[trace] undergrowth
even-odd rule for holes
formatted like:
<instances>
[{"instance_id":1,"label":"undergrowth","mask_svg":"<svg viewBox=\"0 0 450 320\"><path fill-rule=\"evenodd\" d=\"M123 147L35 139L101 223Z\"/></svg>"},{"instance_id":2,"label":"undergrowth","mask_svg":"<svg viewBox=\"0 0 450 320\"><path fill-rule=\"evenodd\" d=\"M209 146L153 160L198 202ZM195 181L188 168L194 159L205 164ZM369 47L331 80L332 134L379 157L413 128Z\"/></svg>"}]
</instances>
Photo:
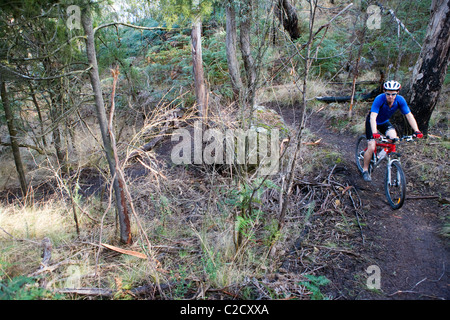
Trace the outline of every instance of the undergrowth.
<instances>
[{"instance_id":1,"label":"undergrowth","mask_svg":"<svg viewBox=\"0 0 450 320\"><path fill-rule=\"evenodd\" d=\"M87 196L86 185L103 178L100 174L73 180L60 180L67 184L75 180L75 206L80 232L76 233L71 202L66 188L56 189L41 200L27 203L16 201L3 203L0 209L0 293L4 299L82 299L86 298L131 299L325 299L333 298L326 294L329 282L320 270L339 261L343 254L351 254L362 240L361 229L364 225L365 213L356 192L347 181L349 160L340 152L321 143L319 137L306 129L300 157L301 165L297 170L283 230L277 229L277 220L280 208L280 187L284 184L283 175L275 175L265 180L249 176L244 179L237 179L226 170L204 165L169 165L161 155L171 148L156 149L140 162L128 162L126 171L136 213L132 218L134 244L126 247L117 242L117 222L112 209L108 189L101 187ZM416 177L422 191L433 190L444 202L447 197L448 163L441 160L448 158L448 137L432 130L433 137L404 148L407 174ZM342 125L335 128L336 132L358 132L367 106L355 109L352 121L346 120L345 112L331 110L340 106L330 105L327 121L342 121ZM52 256L47 268L41 269L42 239L47 236L52 242ZM444 204L442 212L442 235L448 238L448 204ZM323 109L323 105L318 104L307 110L311 114ZM107 248L103 244L128 249L126 253ZM81 293L75 289L97 288L93 293Z\"/></svg>"}]
</instances>

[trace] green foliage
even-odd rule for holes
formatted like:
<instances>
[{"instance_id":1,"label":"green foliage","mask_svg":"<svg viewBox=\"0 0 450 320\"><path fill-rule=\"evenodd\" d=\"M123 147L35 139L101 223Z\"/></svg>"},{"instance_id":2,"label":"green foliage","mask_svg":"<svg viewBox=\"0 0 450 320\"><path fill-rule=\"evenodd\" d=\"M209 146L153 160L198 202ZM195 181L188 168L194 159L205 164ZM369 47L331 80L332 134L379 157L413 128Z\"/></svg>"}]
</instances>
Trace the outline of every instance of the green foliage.
<instances>
[{"instance_id":1,"label":"green foliage","mask_svg":"<svg viewBox=\"0 0 450 320\"><path fill-rule=\"evenodd\" d=\"M168 41L162 41L158 39L149 42L149 46L146 56L146 65L143 69L150 79L152 79L152 84L164 87L175 87L193 91L192 61L191 50L191 42L190 33L170 32L163 35ZM227 97L231 97L232 93L231 86L229 82L226 48L223 44L225 40L225 34L218 32L202 39L204 72L211 89L221 95ZM195 100L193 95L184 96L185 104ZM180 93L174 90L173 94L166 96L167 99L173 99Z\"/></svg>"},{"instance_id":2,"label":"green foliage","mask_svg":"<svg viewBox=\"0 0 450 320\"><path fill-rule=\"evenodd\" d=\"M264 192L269 188L279 189L279 187L272 181L261 177L256 179L251 183L243 183L242 187L237 190L235 189L231 191L232 196L229 200L228 203L240 209L244 209L249 208L252 204L261 204L261 197Z\"/></svg>"},{"instance_id":3,"label":"green foliage","mask_svg":"<svg viewBox=\"0 0 450 320\"><path fill-rule=\"evenodd\" d=\"M218 93L223 96L229 98L233 96L228 70L227 56L225 42L225 32L216 32L205 38L203 42L204 47L203 50L203 61L207 80L211 87L218 88Z\"/></svg>"},{"instance_id":4,"label":"green foliage","mask_svg":"<svg viewBox=\"0 0 450 320\"><path fill-rule=\"evenodd\" d=\"M185 266L179 266L177 270L171 270L170 273L171 282L175 283L175 284L171 290L173 299L177 300L180 299L185 299L188 292L192 286L192 283L187 279L188 277L188 268Z\"/></svg>"},{"instance_id":5,"label":"green foliage","mask_svg":"<svg viewBox=\"0 0 450 320\"><path fill-rule=\"evenodd\" d=\"M221 259L221 253L219 252L215 252L214 256L207 254L206 257L202 257L201 260L204 270L204 271L208 277L213 282L217 280L219 269L217 264L220 263Z\"/></svg>"},{"instance_id":6,"label":"green foliage","mask_svg":"<svg viewBox=\"0 0 450 320\"><path fill-rule=\"evenodd\" d=\"M266 235L263 240L264 246L265 244L268 248L269 247L274 243L278 241L281 235L281 232L279 228L278 220L274 219L272 219L265 225L264 229L265 229L267 234Z\"/></svg>"},{"instance_id":7,"label":"green foliage","mask_svg":"<svg viewBox=\"0 0 450 320\"><path fill-rule=\"evenodd\" d=\"M46 297L46 291L43 289L35 286L35 280L32 278L24 276L18 276L4 282L0 282L0 300L38 300Z\"/></svg>"},{"instance_id":8,"label":"green foliage","mask_svg":"<svg viewBox=\"0 0 450 320\"><path fill-rule=\"evenodd\" d=\"M330 282L331 281L324 276L305 275L305 276L309 281L300 282L299 285L302 285L312 293L311 298L311 300L326 300L325 296L321 293L320 288L322 286L324 286L330 283Z\"/></svg>"},{"instance_id":9,"label":"green foliage","mask_svg":"<svg viewBox=\"0 0 450 320\"><path fill-rule=\"evenodd\" d=\"M170 86L171 85L188 87L192 80L191 56L190 39L189 35L179 34L172 34L167 41L153 45L148 49L147 56L149 64L144 70L152 79L154 84Z\"/></svg>"},{"instance_id":10,"label":"green foliage","mask_svg":"<svg viewBox=\"0 0 450 320\"><path fill-rule=\"evenodd\" d=\"M340 44L334 39L330 39L326 38L323 41L318 52L317 59L314 64L312 71L318 75L323 75L329 78L336 74L339 70L341 66L342 62L342 57L346 55L344 55L340 52L341 48Z\"/></svg>"},{"instance_id":11,"label":"green foliage","mask_svg":"<svg viewBox=\"0 0 450 320\"><path fill-rule=\"evenodd\" d=\"M188 23L193 17L199 15L202 17L207 17L211 14L213 7L214 0L160 0L160 4L159 8L163 18L169 27L173 26L176 23L180 24L184 24Z\"/></svg>"},{"instance_id":12,"label":"green foliage","mask_svg":"<svg viewBox=\"0 0 450 320\"><path fill-rule=\"evenodd\" d=\"M39 287L36 278L21 275L11 278L6 274L4 270L7 263L1 260L0 261L0 300L38 300L47 298L51 298L51 294L46 290ZM57 296L52 298L58 298Z\"/></svg>"},{"instance_id":13,"label":"green foliage","mask_svg":"<svg viewBox=\"0 0 450 320\"><path fill-rule=\"evenodd\" d=\"M366 32L366 39L363 51L363 56L376 63L372 67L378 67L389 68L389 66L397 66L399 56L401 57L400 68L407 70L415 64L421 49L410 35L408 35L401 27L399 32L399 28L397 23L387 11L382 17L381 24L381 29L372 29ZM431 0L426 0L412 2L396 1L386 4L386 8L391 9L397 17L413 35L415 39L419 44L423 43L428 23Z\"/></svg>"},{"instance_id":14,"label":"green foliage","mask_svg":"<svg viewBox=\"0 0 450 320\"><path fill-rule=\"evenodd\" d=\"M240 211L240 214L236 216L237 224L237 232L248 238L252 238L254 235L254 226L259 223L260 217L265 213L255 206L262 203L262 194L269 188L280 189L270 180L264 180L264 182L262 177L257 179L252 183L245 183L238 189L231 190L231 196L228 200L227 203ZM276 232L269 226L267 230L271 233L273 237L277 236Z\"/></svg>"},{"instance_id":15,"label":"green foliage","mask_svg":"<svg viewBox=\"0 0 450 320\"><path fill-rule=\"evenodd\" d=\"M161 38L165 31L159 30L142 30L129 27L120 27L116 28L109 28L101 29L98 34L98 60L100 72L110 77L110 69L117 64L119 65L121 74L128 87L135 91L146 90L148 84L144 69L145 66L142 61L145 56L149 46L154 42L162 42ZM155 27L159 25L157 21L150 19L144 19L138 24L147 27ZM120 96L118 96L117 107L120 108L121 104ZM126 100L122 103L126 104Z\"/></svg>"}]
</instances>

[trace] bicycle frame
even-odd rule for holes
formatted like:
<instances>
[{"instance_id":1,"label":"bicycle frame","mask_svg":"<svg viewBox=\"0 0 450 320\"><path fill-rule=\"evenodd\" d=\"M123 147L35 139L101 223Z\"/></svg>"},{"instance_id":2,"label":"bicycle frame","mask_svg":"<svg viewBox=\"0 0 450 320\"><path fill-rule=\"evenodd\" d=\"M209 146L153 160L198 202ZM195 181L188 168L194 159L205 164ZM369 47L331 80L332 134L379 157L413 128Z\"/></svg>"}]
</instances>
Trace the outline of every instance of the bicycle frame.
<instances>
[{"instance_id":1,"label":"bicycle frame","mask_svg":"<svg viewBox=\"0 0 450 320\"><path fill-rule=\"evenodd\" d=\"M396 153L396 145L393 143L382 143L376 142L376 147L381 147L383 149L386 151L386 157L379 159L378 158L377 149L375 148L373 155L372 161L374 161L374 167L376 167L386 158L387 158L388 162L389 165L393 161L400 161L397 159L391 159L391 153Z\"/></svg>"},{"instance_id":2,"label":"bicycle frame","mask_svg":"<svg viewBox=\"0 0 450 320\"><path fill-rule=\"evenodd\" d=\"M388 161L388 169L392 163L392 162L396 161L400 162L399 159L391 159L391 154L396 154L397 156L401 155L397 154L395 142L404 140L408 141L412 141L414 137L412 136L403 136L403 137L392 140L382 136L380 141L376 141L376 147L372 157L371 161L375 169L386 157ZM377 147L380 147L386 151L386 156L378 160Z\"/></svg>"}]
</instances>

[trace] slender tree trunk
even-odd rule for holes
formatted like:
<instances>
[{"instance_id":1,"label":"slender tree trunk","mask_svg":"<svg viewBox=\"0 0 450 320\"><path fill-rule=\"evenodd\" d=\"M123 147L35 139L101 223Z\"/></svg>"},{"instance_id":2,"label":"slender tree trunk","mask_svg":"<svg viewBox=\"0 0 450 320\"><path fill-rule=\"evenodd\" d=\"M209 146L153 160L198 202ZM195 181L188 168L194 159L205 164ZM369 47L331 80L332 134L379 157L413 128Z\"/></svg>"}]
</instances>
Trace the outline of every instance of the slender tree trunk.
<instances>
[{"instance_id":1,"label":"slender tree trunk","mask_svg":"<svg viewBox=\"0 0 450 320\"><path fill-rule=\"evenodd\" d=\"M30 90L30 91L32 98L34 104L38 115L41 131L42 138L41 136L42 143L45 149L47 146L47 144L45 136L45 130L43 122L42 112L39 104L36 97L36 94L33 87L31 83L30 82L28 83Z\"/></svg>"},{"instance_id":2,"label":"slender tree trunk","mask_svg":"<svg viewBox=\"0 0 450 320\"><path fill-rule=\"evenodd\" d=\"M49 90L50 100L49 111L51 120L53 125L52 134L53 143L60 168L63 173L66 173L68 168L67 167L65 159L65 154L63 150L61 139L60 123L62 119L61 120L59 116L63 114L63 106L62 99L63 101L61 79L55 79L51 80L48 80L47 83ZM54 74L55 65L60 65L57 61L53 60L49 57L45 57L42 62L46 72L46 74ZM42 36L45 42L49 41L44 28L41 32L42 32Z\"/></svg>"},{"instance_id":3,"label":"slender tree trunk","mask_svg":"<svg viewBox=\"0 0 450 320\"><path fill-rule=\"evenodd\" d=\"M59 93L55 96L56 95L50 91L50 97L51 105L49 106L50 110L50 116L54 127L52 131L52 136L57 157L60 166L63 173L67 173L67 168L64 153L62 149L61 134L59 122L61 121L60 116L62 113L62 97ZM49 83L50 88L55 88L57 92L61 90L60 89L59 84L55 84L53 81Z\"/></svg>"},{"instance_id":4,"label":"slender tree trunk","mask_svg":"<svg viewBox=\"0 0 450 320\"><path fill-rule=\"evenodd\" d=\"M296 136L296 143L293 157L290 163L289 171L287 173L287 183L285 187L284 192L282 195L282 201L278 221L278 230L281 230L283 227L288 204L288 199L292 191L292 187L295 175L295 170L297 165L297 161L301 147L301 142L304 126L305 116L307 104L307 87L310 68L312 63L311 52L312 43L314 39L313 30L316 14L317 4L317 0L311 0L310 4L309 39L306 47L306 51L304 59L304 72L302 90L302 103L299 110L299 123Z\"/></svg>"},{"instance_id":5,"label":"slender tree trunk","mask_svg":"<svg viewBox=\"0 0 450 320\"><path fill-rule=\"evenodd\" d=\"M130 223L127 211L126 200L124 192L123 181L119 180L119 173L116 167L118 164L116 163L110 137L108 133L107 118L102 93L101 85L98 70L98 66L96 56L93 27L91 18L88 12L84 11L81 18L83 27L87 36L86 47L88 61L92 68L89 71L91 83L93 89L95 100L96 109L104 147L111 174L114 178L113 185L115 196L117 213L119 218L120 236L120 240L124 243L132 243Z\"/></svg>"},{"instance_id":6,"label":"slender tree trunk","mask_svg":"<svg viewBox=\"0 0 450 320\"><path fill-rule=\"evenodd\" d=\"M352 119L352 114L354 102L354 99L356 91L356 80L359 74L359 65L361 58L362 50L364 45L365 39L365 35L366 27L364 22L363 29L360 33L361 33L360 39L360 43L358 51L358 55L354 66L353 72L352 91L351 95L351 99L348 116L349 119Z\"/></svg>"},{"instance_id":7,"label":"slender tree trunk","mask_svg":"<svg viewBox=\"0 0 450 320\"><path fill-rule=\"evenodd\" d=\"M200 16L196 17L192 27L191 35L192 47L193 73L194 77L196 98L197 102L199 116L203 121L207 114L207 97L206 86L204 76L202 56L201 31L202 25Z\"/></svg>"},{"instance_id":8,"label":"slender tree trunk","mask_svg":"<svg viewBox=\"0 0 450 320\"><path fill-rule=\"evenodd\" d=\"M12 149L15 163L23 196L27 196L27 184L22 162L21 157L19 146L17 139L17 132L15 128L14 121L13 113L9 102L8 95L5 82L1 78L1 74L0 76L1 96L3 107L5 111L5 115L9 132L11 144Z\"/></svg>"},{"instance_id":9,"label":"slender tree trunk","mask_svg":"<svg viewBox=\"0 0 450 320\"><path fill-rule=\"evenodd\" d=\"M247 85L246 100L251 109L253 108L255 97L256 73L254 60L251 53L251 45L250 38L251 32L252 10L252 0L244 0L241 5L242 7L241 13L240 34L240 38L241 52L244 63L245 72L247 76Z\"/></svg>"},{"instance_id":10,"label":"slender tree trunk","mask_svg":"<svg viewBox=\"0 0 450 320\"><path fill-rule=\"evenodd\" d=\"M431 7L431 18L428 27L424 43L413 73L409 94L409 106L416 119L420 130L427 134L429 125L429 120L438 100L442 85L445 78L449 62L450 50L450 0L433 0Z\"/></svg>"},{"instance_id":11,"label":"slender tree trunk","mask_svg":"<svg viewBox=\"0 0 450 320\"><path fill-rule=\"evenodd\" d=\"M240 96L242 88L242 82L240 74L239 65L236 52L237 33L236 26L236 17L234 4L232 0L228 0L226 6L226 48L228 67L229 72L235 100L238 100Z\"/></svg>"}]
</instances>

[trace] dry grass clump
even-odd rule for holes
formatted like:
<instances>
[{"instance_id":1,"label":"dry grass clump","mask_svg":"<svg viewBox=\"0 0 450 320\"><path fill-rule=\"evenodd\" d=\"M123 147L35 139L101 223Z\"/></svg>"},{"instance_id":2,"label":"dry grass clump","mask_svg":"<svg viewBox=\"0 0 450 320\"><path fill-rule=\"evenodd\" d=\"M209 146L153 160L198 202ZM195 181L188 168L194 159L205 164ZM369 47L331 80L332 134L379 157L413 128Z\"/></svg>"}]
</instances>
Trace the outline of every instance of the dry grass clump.
<instances>
[{"instance_id":1,"label":"dry grass clump","mask_svg":"<svg viewBox=\"0 0 450 320\"><path fill-rule=\"evenodd\" d=\"M70 240L74 232L73 224L64 203L55 201L48 201L26 206L19 204L2 205L0 208L0 264L2 264L2 271L10 278L20 275L26 275L36 271L39 266L42 252L41 245L41 241L46 237L50 238L55 245L59 245Z\"/></svg>"},{"instance_id":2,"label":"dry grass clump","mask_svg":"<svg viewBox=\"0 0 450 320\"><path fill-rule=\"evenodd\" d=\"M290 106L302 100L302 92L301 94L302 84L294 82L289 82L284 84L264 87L259 90L257 99L259 104L270 103L274 103L287 106ZM320 79L310 79L307 84L307 100L312 101L315 97L327 95L329 88L326 82Z\"/></svg>"},{"instance_id":3,"label":"dry grass clump","mask_svg":"<svg viewBox=\"0 0 450 320\"><path fill-rule=\"evenodd\" d=\"M0 239L5 240L11 237L22 239L41 239L46 236L58 241L62 240L67 237L66 233L70 230L73 224L69 215L69 211L64 202L58 202L52 200L41 203L35 203L30 206L11 205L0 207L0 225L4 232L0 233Z\"/></svg>"}]
</instances>

